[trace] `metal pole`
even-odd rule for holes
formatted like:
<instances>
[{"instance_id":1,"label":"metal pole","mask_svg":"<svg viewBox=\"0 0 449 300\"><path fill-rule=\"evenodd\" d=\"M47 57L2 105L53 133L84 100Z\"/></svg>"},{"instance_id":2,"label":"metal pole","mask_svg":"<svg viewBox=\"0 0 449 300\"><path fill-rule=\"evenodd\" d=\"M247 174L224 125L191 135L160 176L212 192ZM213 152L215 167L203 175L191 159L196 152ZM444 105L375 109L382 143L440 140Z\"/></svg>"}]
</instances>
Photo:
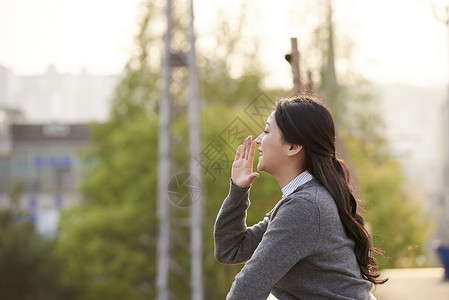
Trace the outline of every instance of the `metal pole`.
<instances>
[{"instance_id":1,"label":"metal pole","mask_svg":"<svg viewBox=\"0 0 449 300\"><path fill-rule=\"evenodd\" d=\"M171 50L172 17L171 14L171 0L167 0L166 7L167 29L165 37L165 49L162 70L163 90L160 104L159 119L159 156L158 179L158 204L159 230L157 256L157 277L156 281L157 289L157 300L169 300L169 290L168 286L170 262L170 206L168 200L168 187L170 178L171 162L171 145L170 141L171 123L171 97L170 92L171 70L170 60Z\"/></svg>"},{"instance_id":2,"label":"metal pole","mask_svg":"<svg viewBox=\"0 0 449 300\"><path fill-rule=\"evenodd\" d=\"M201 140L200 117L198 78L196 59L194 21L193 0L190 0L190 20L188 32L190 43L190 50L188 53L189 87L190 92L188 109L189 125L190 147L190 171L193 176L201 181L201 167L195 159L200 155ZM202 190L191 200L194 200L190 213L191 245L190 243L191 253L191 290L192 300L203 300L203 283L202 260L202 215L203 201Z\"/></svg>"}]
</instances>

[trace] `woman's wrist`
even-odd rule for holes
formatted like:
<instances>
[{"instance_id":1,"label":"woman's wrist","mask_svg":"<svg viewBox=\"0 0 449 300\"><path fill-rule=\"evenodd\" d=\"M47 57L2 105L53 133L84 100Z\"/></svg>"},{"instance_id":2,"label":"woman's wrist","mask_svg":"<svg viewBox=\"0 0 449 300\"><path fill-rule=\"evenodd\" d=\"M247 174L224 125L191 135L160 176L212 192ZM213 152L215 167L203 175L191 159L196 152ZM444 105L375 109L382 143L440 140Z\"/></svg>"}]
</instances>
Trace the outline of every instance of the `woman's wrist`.
<instances>
[{"instance_id":1,"label":"woman's wrist","mask_svg":"<svg viewBox=\"0 0 449 300\"><path fill-rule=\"evenodd\" d=\"M231 185L239 189L246 190L250 188L250 186L246 187L241 187L237 185L233 182L232 177L230 178L231 184Z\"/></svg>"}]
</instances>

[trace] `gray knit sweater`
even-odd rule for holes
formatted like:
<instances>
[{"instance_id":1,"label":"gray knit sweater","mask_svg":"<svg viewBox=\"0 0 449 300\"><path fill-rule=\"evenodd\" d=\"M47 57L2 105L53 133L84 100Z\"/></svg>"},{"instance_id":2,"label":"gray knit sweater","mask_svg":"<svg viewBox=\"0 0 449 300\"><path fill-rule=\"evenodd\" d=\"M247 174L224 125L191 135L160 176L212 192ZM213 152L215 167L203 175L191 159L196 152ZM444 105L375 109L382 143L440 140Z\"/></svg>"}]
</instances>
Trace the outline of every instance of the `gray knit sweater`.
<instances>
[{"instance_id":1,"label":"gray knit sweater","mask_svg":"<svg viewBox=\"0 0 449 300\"><path fill-rule=\"evenodd\" d=\"M250 205L249 196L249 189L241 189L231 184L230 191L221 208L216 220L214 232L215 244L215 256L218 261L227 264L246 263L237 275L226 300L237 300L266 299L270 292L280 300L289 299L376 299L371 294L372 283L363 279L354 252L354 242L346 235L333 199L326 189L314 179L300 186L291 194L278 202L262 221L251 227L246 227L246 211Z\"/></svg>"}]
</instances>

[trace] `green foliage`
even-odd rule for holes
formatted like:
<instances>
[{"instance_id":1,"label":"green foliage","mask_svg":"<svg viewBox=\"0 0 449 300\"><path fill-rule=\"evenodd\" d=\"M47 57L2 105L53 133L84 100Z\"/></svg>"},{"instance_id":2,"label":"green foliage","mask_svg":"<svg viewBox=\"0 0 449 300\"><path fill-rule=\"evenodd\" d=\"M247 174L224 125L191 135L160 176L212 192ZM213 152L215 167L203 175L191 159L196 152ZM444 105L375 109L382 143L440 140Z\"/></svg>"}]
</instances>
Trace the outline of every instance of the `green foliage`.
<instances>
[{"instance_id":1,"label":"green foliage","mask_svg":"<svg viewBox=\"0 0 449 300\"><path fill-rule=\"evenodd\" d=\"M22 187L19 183L13 190L11 194L11 205L8 209L0 210L0 293L2 299L16 299L25 300L29 299L44 300L59 299L63 298L70 299L70 289L62 284L59 277L61 273L59 262L53 255L53 245L51 241L47 241L36 232L30 220L30 215L21 211L18 206L18 201L22 192Z\"/></svg>"},{"instance_id":2,"label":"green foliage","mask_svg":"<svg viewBox=\"0 0 449 300\"><path fill-rule=\"evenodd\" d=\"M160 95L159 84L159 67L154 64L154 54L158 49L153 36L145 30L156 21L152 17L160 11L156 1L148 1L140 30L136 38L136 53L129 61L125 69L124 77L117 87L111 110L110 120L103 124L92 124L91 130L92 134L90 151L82 158L87 166L82 187L84 203L63 213L60 224L60 233L57 240L57 253L64 261L64 280L77 287L79 299L143 299L154 298L156 294L155 285L157 220L156 211L157 151L158 118L155 112Z\"/></svg>"},{"instance_id":3,"label":"green foliage","mask_svg":"<svg viewBox=\"0 0 449 300\"><path fill-rule=\"evenodd\" d=\"M65 269L66 281L74 282L81 291L80 299L146 299L155 295L154 279L155 269L156 222L155 187L157 182L156 175L157 139L157 119L149 119L142 115L124 124L120 122L119 130L113 127L112 120L103 126L97 125L93 131L95 146L87 159L95 161L95 165L89 173L83 187L85 200L84 204L66 211L61 218L61 231L58 237L58 253L66 259Z\"/></svg>"},{"instance_id":4,"label":"green foliage","mask_svg":"<svg viewBox=\"0 0 449 300\"><path fill-rule=\"evenodd\" d=\"M378 255L377 258L380 268L424 266L425 262L427 244L432 228L429 215L426 211L423 197L418 189L413 189L408 185L402 172L402 165L391 156L388 150L388 144L381 134L383 130L382 122L376 109L376 99L366 83L360 82L357 87L351 87L351 93L346 93L351 111L352 118L345 122L346 128L341 128L340 133L345 143L349 163L354 167L355 181L362 201L363 213L373 237L374 246L385 252L385 256Z\"/></svg>"},{"instance_id":5,"label":"green foliage","mask_svg":"<svg viewBox=\"0 0 449 300\"><path fill-rule=\"evenodd\" d=\"M412 189L406 181L401 164L389 153L389 146L383 135L385 130L377 103L376 93L366 81L357 81L345 86L340 86L341 101L345 101L345 110L341 110L340 120L337 124L340 142L338 152L339 156L345 159L352 168L351 171L355 189L360 200L361 212L367 223L373 239L374 246L384 252L384 255L376 255L379 268L414 267L425 266L427 245L432 229L429 214L426 210L424 199L418 188Z\"/></svg>"},{"instance_id":6,"label":"green foliage","mask_svg":"<svg viewBox=\"0 0 449 300\"><path fill-rule=\"evenodd\" d=\"M422 266L422 259L426 253L426 245L430 231L429 217L425 212L423 200L418 191L412 189L407 190L402 173L402 166L389 156L379 158L377 154L377 146L368 141L347 136L345 140L351 157L351 162L355 167L359 186L363 200L366 220L372 233L374 245L387 253L385 257L379 256L378 261L381 268Z\"/></svg>"}]
</instances>

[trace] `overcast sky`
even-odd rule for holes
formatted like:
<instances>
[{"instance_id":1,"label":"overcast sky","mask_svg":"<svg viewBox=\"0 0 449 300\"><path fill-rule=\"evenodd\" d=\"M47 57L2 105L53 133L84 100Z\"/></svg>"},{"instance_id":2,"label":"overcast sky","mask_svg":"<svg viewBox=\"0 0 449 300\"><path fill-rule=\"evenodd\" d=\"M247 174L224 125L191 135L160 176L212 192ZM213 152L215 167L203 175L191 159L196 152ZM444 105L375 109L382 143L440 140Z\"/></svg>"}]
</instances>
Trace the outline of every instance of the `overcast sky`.
<instances>
[{"instance_id":1,"label":"overcast sky","mask_svg":"<svg viewBox=\"0 0 449 300\"><path fill-rule=\"evenodd\" d=\"M121 71L132 50L133 36L137 30L137 19L140 0L0 0L0 64L20 75L40 74L45 72L49 64L54 64L60 72L78 73L83 67L93 74L113 74ZM371 81L401 83L426 86L448 82L449 56L446 27L436 20L431 10L434 3L443 18L445 1L439 0L335 0L335 20L341 34L353 41L352 67ZM311 1L301 0L255 1L247 1L253 19L250 24L250 32L257 32L261 43L260 52L265 68L271 71L268 85L290 87L290 70L288 64L278 62L290 49L290 36L297 36L300 40L300 49L310 42L313 19ZM195 0L196 30L199 37L207 34L216 18L217 8L228 10L231 19L242 0Z\"/></svg>"}]
</instances>

